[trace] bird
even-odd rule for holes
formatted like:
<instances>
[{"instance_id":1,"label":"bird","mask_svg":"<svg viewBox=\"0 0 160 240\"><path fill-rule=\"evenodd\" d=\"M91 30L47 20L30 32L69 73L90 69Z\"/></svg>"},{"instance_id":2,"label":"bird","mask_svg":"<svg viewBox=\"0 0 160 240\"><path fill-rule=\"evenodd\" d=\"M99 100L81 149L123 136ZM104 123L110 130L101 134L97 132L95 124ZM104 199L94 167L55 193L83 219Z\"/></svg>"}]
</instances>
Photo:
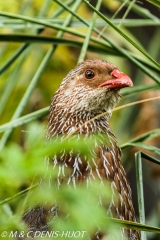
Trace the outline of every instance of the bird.
<instances>
[{"instance_id":1,"label":"bird","mask_svg":"<svg viewBox=\"0 0 160 240\"><path fill-rule=\"evenodd\" d=\"M63 184L75 186L82 182L88 184L97 179L104 183L109 182L113 197L116 193L117 199L116 203L113 198L107 208L107 212L109 216L125 220L136 222L135 211L133 205L131 188L125 171L122 165L121 160L122 154L117 142L116 138L112 132L109 123L110 118L112 114L112 110L119 101L121 97L120 92L121 88L133 86L132 80L122 72L113 64L104 60L98 59L87 59L79 64L67 74L61 83L57 91L55 92L51 102L46 135L47 142L57 137L63 138L67 136L72 135L87 137L93 137L98 133L100 137L100 144L95 138L95 149L91 149L91 160L89 161L80 153L75 154L72 150L67 154L63 149L60 154L52 156L49 163L55 167L59 167L56 180L58 189ZM31 210L24 215L23 219L31 229L42 230L47 229L46 210L41 206ZM140 240L139 232L131 229L125 230L121 228L121 239L136 240ZM96 233L92 239L102 239L102 233ZM55 214L56 208L52 207ZM67 169L70 169L69 173Z\"/></svg>"}]
</instances>

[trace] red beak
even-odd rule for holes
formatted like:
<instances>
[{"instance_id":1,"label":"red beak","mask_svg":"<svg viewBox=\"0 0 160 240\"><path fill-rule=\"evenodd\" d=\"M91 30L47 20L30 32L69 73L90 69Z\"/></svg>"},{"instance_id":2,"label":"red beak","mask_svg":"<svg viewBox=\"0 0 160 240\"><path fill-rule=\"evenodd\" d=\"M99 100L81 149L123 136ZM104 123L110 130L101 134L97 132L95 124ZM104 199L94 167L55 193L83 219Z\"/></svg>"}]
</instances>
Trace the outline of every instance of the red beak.
<instances>
[{"instance_id":1,"label":"red beak","mask_svg":"<svg viewBox=\"0 0 160 240\"><path fill-rule=\"evenodd\" d=\"M128 87L132 87L133 85L132 81L128 76L121 72L117 69L115 69L111 72L111 76L115 77L114 78L110 80L108 80L98 86L101 87L107 86L109 88L107 89L121 88Z\"/></svg>"}]
</instances>

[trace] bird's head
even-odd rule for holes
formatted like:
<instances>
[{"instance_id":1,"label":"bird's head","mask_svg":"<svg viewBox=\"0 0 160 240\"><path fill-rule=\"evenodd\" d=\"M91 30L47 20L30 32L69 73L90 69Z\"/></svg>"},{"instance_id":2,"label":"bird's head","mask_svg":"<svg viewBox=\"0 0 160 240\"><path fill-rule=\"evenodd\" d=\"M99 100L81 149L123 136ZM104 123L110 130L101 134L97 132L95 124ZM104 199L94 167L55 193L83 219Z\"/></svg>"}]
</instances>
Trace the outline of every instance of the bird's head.
<instances>
[{"instance_id":1,"label":"bird's head","mask_svg":"<svg viewBox=\"0 0 160 240\"><path fill-rule=\"evenodd\" d=\"M62 107L69 108L71 112L79 111L93 112L97 114L112 109L119 100L120 97L119 92L120 88L129 87L134 86L131 80L128 76L123 73L119 71L117 67L111 63L107 62L103 60L95 59L90 59L85 61L84 61L79 64L72 70L69 73L64 79L57 92L60 97L56 96L59 103L58 104Z\"/></svg>"}]
</instances>

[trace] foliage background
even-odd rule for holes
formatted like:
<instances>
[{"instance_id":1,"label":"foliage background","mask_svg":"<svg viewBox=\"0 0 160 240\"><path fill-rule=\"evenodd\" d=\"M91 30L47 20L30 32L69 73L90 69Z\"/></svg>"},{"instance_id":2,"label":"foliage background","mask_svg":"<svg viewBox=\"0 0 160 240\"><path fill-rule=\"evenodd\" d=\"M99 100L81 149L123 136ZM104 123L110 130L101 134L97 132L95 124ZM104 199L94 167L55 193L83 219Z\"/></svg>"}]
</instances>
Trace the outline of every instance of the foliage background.
<instances>
[{"instance_id":1,"label":"foliage background","mask_svg":"<svg viewBox=\"0 0 160 240\"><path fill-rule=\"evenodd\" d=\"M74 17L69 28L73 33L66 32L56 40L56 49L46 61L46 54L50 49L55 40L58 26L62 26L69 15L68 10L54 16L62 7L54 1L32 0L8 0L0 3L0 65L1 69L0 88L0 107L1 141L0 178L1 186L0 190L1 202L37 182L44 173L43 160L46 152L42 150L45 137L45 131L47 120L47 109L43 113L43 108L48 107L52 96L67 73L76 65L78 60L83 58L82 51L82 46L85 37L80 38L76 33L81 33L88 37L88 27ZM134 88L122 90L123 98L119 105L152 97L159 96L159 69L155 63L147 58L144 54L132 45L130 41L126 40L97 15L95 26L119 48L117 50L105 40L105 47L102 42L96 43L92 40L84 58L100 58L112 62L131 77L134 83ZM123 151L123 162L131 183L136 211L138 215L134 153L140 150L158 160L160 152L160 144L159 129L160 122L159 99L127 108L114 112L111 121L111 126ZM160 58L160 49L159 40L160 36L159 21L159 1L125 1L121 0L117 1L103 0L100 8L100 12L114 22L118 28L134 42L148 53L152 58L158 62ZM152 162L143 159L144 196L146 223L158 227L160 223L159 215L160 209L159 203L160 185L160 166ZM1 215L0 219L1 229L19 227L20 212L23 212L26 195L16 197L14 201L7 201L7 205L1 204ZM3 124L10 122L33 78L37 80L28 98L24 102L21 109L14 119L42 109L40 116L36 113L33 121L30 116L28 123L15 127L5 142L4 132L11 128ZM3 15L2 12L21 15L33 18L37 21L46 21L51 24L53 28L22 21L23 19L10 18L11 16ZM83 1L79 1L79 6L76 12L85 20L92 22L93 12ZM138 137L150 131L145 139L139 139L139 146L130 146L129 141L133 138ZM146 73L129 58L142 60L142 66L147 68ZM147 239L159 239L158 235L154 233L147 233ZM128 51L125 57L119 54L119 49ZM102 39L94 31L92 35L98 40ZM46 198L52 199L52 195L47 191ZM75 199L84 194L81 189ZM91 5L96 6L96 1L90 1ZM33 42L31 35L38 36ZM98 212L99 220L104 215ZM43 193L39 193L43 203ZM25 42L29 42L29 46L25 47ZM15 59L11 58L19 51ZM76 225L79 226L83 216ZM69 1L60 1L65 4ZM90 212L97 211L91 208ZM60 40L64 40L62 45ZM145 144L141 144L145 140Z\"/></svg>"}]
</instances>

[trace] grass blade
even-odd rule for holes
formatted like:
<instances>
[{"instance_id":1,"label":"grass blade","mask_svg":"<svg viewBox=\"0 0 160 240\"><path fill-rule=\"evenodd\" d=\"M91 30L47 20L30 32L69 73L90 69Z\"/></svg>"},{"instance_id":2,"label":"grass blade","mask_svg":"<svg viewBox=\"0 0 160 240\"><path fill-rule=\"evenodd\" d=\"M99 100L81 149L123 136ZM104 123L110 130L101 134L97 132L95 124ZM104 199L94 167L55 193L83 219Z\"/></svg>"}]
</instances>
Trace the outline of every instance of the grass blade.
<instances>
[{"instance_id":1,"label":"grass blade","mask_svg":"<svg viewBox=\"0 0 160 240\"><path fill-rule=\"evenodd\" d=\"M83 61L85 57L89 43L93 29L95 24L96 19L96 15L98 15L94 12L92 20L90 25L88 29L88 33L87 34L84 42L81 49L80 55L78 59L78 62L76 63L79 63ZM98 11L101 5L102 1L102 0L98 0L96 7L96 8Z\"/></svg>"},{"instance_id":2,"label":"grass blade","mask_svg":"<svg viewBox=\"0 0 160 240\"><path fill-rule=\"evenodd\" d=\"M122 227L129 229L127 228L140 231L145 231L149 232L160 233L160 228L155 227L144 224L139 223L135 222L127 221L119 219L114 218L110 218L110 221L114 224L115 224L119 227L120 227L124 226Z\"/></svg>"},{"instance_id":3,"label":"grass blade","mask_svg":"<svg viewBox=\"0 0 160 240\"><path fill-rule=\"evenodd\" d=\"M107 18L93 7L88 1L84 0L83 1L94 11L105 21L114 29L123 37L128 41L137 49L145 56L154 64L158 67L160 68L160 65L149 55L148 54L148 53L137 44L123 32L114 24Z\"/></svg>"},{"instance_id":4,"label":"grass blade","mask_svg":"<svg viewBox=\"0 0 160 240\"><path fill-rule=\"evenodd\" d=\"M143 142L149 139L151 139L160 135L160 128L158 128L143 134L131 140L126 143L125 143L120 146L122 150L123 150L131 146L130 144L138 142Z\"/></svg>"},{"instance_id":5,"label":"grass blade","mask_svg":"<svg viewBox=\"0 0 160 240\"><path fill-rule=\"evenodd\" d=\"M0 126L0 132L3 132L14 128L22 125L35 120L40 118L48 114L49 112L49 107L48 107L41 109L32 113L26 115L15 119L7 123Z\"/></svg>"},{"instance_id":6,"label":"grass blade","mask_svg":"<svg viewBox=\"0 0 160 240\"><path fill-rule=\"evenodd\" d=\"M135 94L149 90L160 89L160 85L154 84L150 84L148 85L141 85L131 88L125 88L121 90L121 92L123 96L127 96L127 97L133 94Z\"/></svg>"},{"instance_id":7,"label":"grass blade","mask_svg":"<svg viewBox=\"0 0 160 240\"><path fill-rule=\"evenodd\" d=\"M33 91L34 90L37 83L48 62L50 59L54 50L54 49L52 46L51 48L47 53L41 63L39 67L30 84L24 95L17 108L12 118L12 120L13 120L19 117L23 111ZM2 137L0 143L0 150L3 149L4 146L6 142L12 131L12 129L10 129L6 131Z\"/></svg>"},{"instance_id":8,"label":"grass blade","mask_svg":"<svg viewBox=\"0 0 160 240\"><path fill-rule=\"evenodd\" d=\"M140 223L145 224L145 215L144 202L143 185L143 176L142 165L141 152L139 152L135 154L136 173L137 190L138 200L139 216ZM141 231L141 239L143 240L147 240L146 235L147 234L143 231Z\"/></svg>"},{"instance_id":9,"label":"grass blade","mask_svg":"<svg viewBox=\"0 0 160 240\"><path fill-rule=\"evenodd\" d=\"M141 152L142 157L149 161L150 161L159 165L160 165L160 160L149 155L143 152Z\"/></svg>"}]
</instances>

